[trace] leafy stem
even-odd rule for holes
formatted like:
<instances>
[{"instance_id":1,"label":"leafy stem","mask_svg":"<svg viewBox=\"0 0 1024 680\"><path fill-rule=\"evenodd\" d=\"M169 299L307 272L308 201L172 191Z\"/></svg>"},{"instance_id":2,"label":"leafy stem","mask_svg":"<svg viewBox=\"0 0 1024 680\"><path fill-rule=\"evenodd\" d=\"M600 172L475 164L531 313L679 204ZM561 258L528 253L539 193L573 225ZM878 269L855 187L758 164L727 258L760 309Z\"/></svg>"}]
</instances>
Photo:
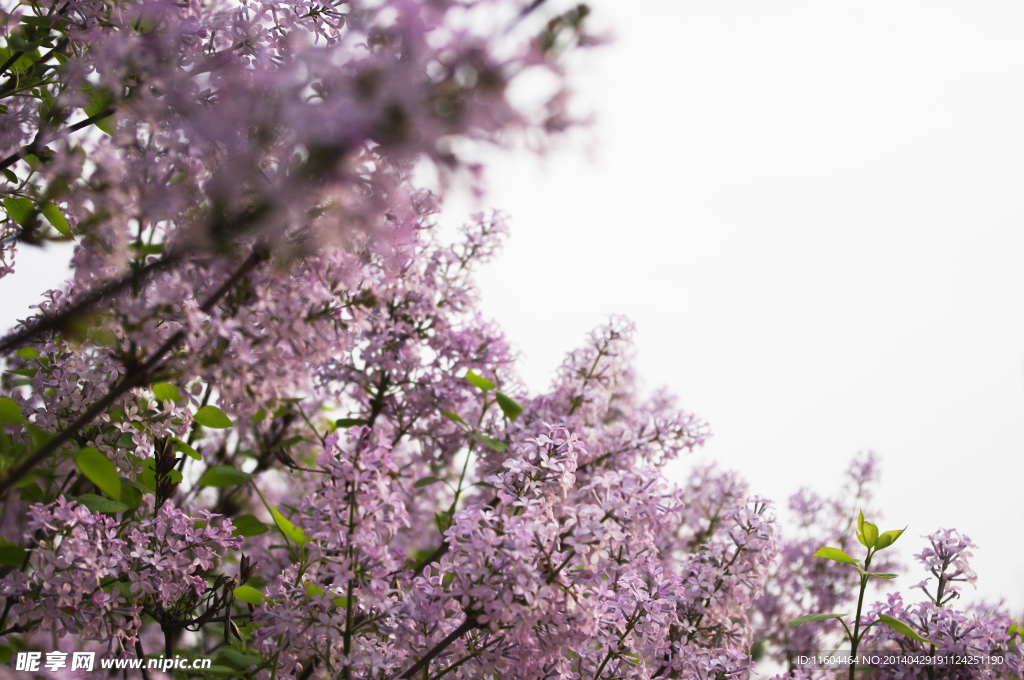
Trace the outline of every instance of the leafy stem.
<instances>
[{"instance_id":1,"label":"leafy stem","mask_svg":"<svg viewBox=\"0 0 1024 680\"><path fill-rule=\"evenodd\" d=\"M819 622L829 620L839 620L851 645L851 660L848 678L854 680L857 666L857 652L860 644L868 630L877 623L882 623L894 631L910 638L925 642L930 642L919 635L905 623L891 617L883 615L861 628L865 592L870 578L889 579L895 578L896 574L874 573L870 571L871 560L878 552L891 546L902 534L905 530L892 530L880 533L877 526L865 520L861 511L857 520L856 538L868 550L862 564L839 548L823 547L814 553L815 556L850 565L857 569L859 576L859 587L857 607L852 632L841 614L823 613L805 615L790 621L789 626L793 627L812 622Z\"/></svg>"}]
</instances>

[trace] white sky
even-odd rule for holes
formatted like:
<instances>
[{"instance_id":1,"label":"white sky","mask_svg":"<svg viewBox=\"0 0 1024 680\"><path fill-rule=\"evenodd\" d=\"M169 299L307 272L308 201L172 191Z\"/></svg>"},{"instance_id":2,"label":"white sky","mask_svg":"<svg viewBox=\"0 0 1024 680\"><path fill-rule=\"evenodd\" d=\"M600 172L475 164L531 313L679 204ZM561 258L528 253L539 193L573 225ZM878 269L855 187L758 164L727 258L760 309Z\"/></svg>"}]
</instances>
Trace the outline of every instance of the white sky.
<instances>
[{"instance_id":1,"label":"white sky","mask_svg":"<svg viewBox=\"0 0 1024 680\"><path fill-rule=\"evenodd\" d=\"M710 420L714 434L705 454L743 473L755 491L780 502L805 484L826 495L838 489L842 472L856 451L871 448L881 455L883 480L877 500L886 513L882 529L910 526L901 543L908 557L924 544L920 537L942 527L957 527L980 545L974 560L982 597L1007 597L1016 613L1024 611L1024 461L1024 86L1024 5L1012 2L690 2L593 0L596 18L618 36L613 46L593 55L579 91L597 115L593 161L581 152L497 162L490 170L490 203L512 214L512 234L504 253L481 277L485 307L524 353L523 373L534 390L546 387L562 356L611 313L625 313L638 324L639 366L648 386L669 385L687 408ZM924 579L915 561L904 588Z\"/></svg>"},{"instance_id":2,"label":"white sky","mask_svg":"<svg viewBox=\"0 0 1024 680\"><path fill-rule=\"evenodd\" d=\"M592 56L579 92L597 116L593 160L578 152L549 156L542 164L526 155L491 166L489 203L513 215L512 235L501 258L481 275L485 307L524 353L523 373L534 390L545 388L561 358L611 313L625 313L638 323L639 369L649 386L670 385L685 407L710 421L714 434L705 454L742 472L756 492L780 501L805 484L826 495L836 489L848 461L858 450L872 448L882 456L884 529L911 525L901 544L908 556L922 546L919 537L941 527L957 527L975 540L979 595L1008 598L1016 612L1024 611L1024 500L1022 494L1024 435L1024 179L1024 4L1012 2L846 2L591 0L599 24L613 29L618 41ZM60 277L59 268L25 249L19 255L18 296L8 279L0 319L10 320ZM901 582L906 588L924 578L915 567Z\"/></svg>"}]
</instances>

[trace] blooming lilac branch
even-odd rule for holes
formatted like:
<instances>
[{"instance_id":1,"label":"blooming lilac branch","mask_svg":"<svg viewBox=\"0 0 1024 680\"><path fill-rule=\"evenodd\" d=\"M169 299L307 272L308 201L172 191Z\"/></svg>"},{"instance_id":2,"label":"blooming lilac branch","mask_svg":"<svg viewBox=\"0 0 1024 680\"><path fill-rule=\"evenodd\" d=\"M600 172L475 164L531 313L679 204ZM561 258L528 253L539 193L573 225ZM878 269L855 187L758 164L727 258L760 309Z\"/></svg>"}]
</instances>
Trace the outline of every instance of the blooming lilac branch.
<instances>
[{"instance_id":1,"label":"blooming lilac branch","mask_svg":"<svg viewBox=\"0 0 1024 680\"><path fill-rule=\"evenodd\" d=\"M111 117L116 111L112 108L107 108L59 131L44 136L41 129L29 144L0 160L0 170L4 170L31 155L40 155L45 147L52 142Z\"/></svg>"},{"instance_id":2,"label":"blooming lilac branch","mask_svg":"<svg viewBox=\"0 0 1024 680\"><path fill-rule=\"evenodd\" d=\"M129 391L137 387L143 386L159 366L161 361L185 339L185 332L179 331L167 340L139 366L110 388L106 395L94 403L72 423L57 433L44 444L0 478L0 494L6 493L9 488L37 465L49 457L83 428L108 409L116 400ZM221 298L252 270L267 259L268 253L264 249L256 248L239 266L235 273L210 294L200 307L201 311L208 312L219 302Z\"/></svg>"},{"instance_id":3,"label":"blooming lilac branch","mask_svg":"<svg viewBox=\"0 0 1024 680\"><path fill-rule=\"evenodd\" d=\"M51 332L60 332L75 320L95 307L103 301L117 296L128 288L142 284L152 275L177 265L181 259L176 253L169 253L161 258L149 262L121 277L98 286L75 297L74 301L51 314L44 315L33 323L16 329L0 340L0 354L7 354Z\"/></svg>"},{"instance_id":4,"label":"blooming lilac branch","mask_svg":"<svg viewBox=\"0 0 1024 680\"><path fill-rule=\"evenodd\" d=\"M468 632L479 626L479 624L473 616L467 613L465 621L427 652L414 664L410 667L398 677L403 680L408 680L414 677L421 670L426 667L429 663L446 649Z\"/></svg>"}]
</instances>

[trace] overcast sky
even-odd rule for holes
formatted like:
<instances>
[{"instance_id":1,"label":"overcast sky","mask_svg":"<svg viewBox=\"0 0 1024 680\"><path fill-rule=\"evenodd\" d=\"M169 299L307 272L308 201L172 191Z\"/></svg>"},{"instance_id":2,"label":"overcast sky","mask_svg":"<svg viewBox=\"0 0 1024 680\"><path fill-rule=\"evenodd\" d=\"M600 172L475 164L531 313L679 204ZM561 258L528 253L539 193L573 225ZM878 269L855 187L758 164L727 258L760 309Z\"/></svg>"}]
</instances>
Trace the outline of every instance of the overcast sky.
<instances>
[{"instance_id":1,"label":"overcast sky","mask_svg":"<svg viewBox=\"0 0 1024 680\"><path fill-rule=\"evenodd\" d=\"M1008 598L1017 612L1024 610L1024 461L1024 87L1024 4L1012 2L694 2L592 0L596 19L618 36L615 44L590 57L579 92L598 117L591 158L578 150L550 156L542 163L525 155L491 166L489 203L512 214L512 233L503 256L481 276L485 307L523 352L522 374L536 391L546 387L562 356L612 313L625 313L638 324L639 367L648 387L670 386L685 407L710 421L714 435L704 454L742 472L756 492L780 501L805 484L827 495L837 489L847 463L857 451L872 448L882 457L884 529L910 525L902 546L908 555L921 549L921 536L941 527L958 527L980 546L974 561L981 596ZM19 256L19 297L6 288L1 318L8 320L60 275L59 268L26 249ZM907 587L924 578L916 569L900 581Z\"/></svg>"},{"instance_id":2,"label":"overcast sky","mask_svg":"<svg viewBox=\"0 0 1024 680\"><path fill-rule=\"evenodd\" d=\"M593 159L578 151L493 165L489 203L512 214L512 234L504 253L481 277L485 307L524 353L523 373L535 390L546 387L562 356L611 313L625 313L638 324L639 369L649 387L671 386L685 407L709 419L714 435L704 454L744 473L755 491L781 502L805 484L827 495L839 487L841 473L857 450L874 449L882 458L883 529L910 526L902 546L908 556L922 548L922 535L955 526L979 544L974 560L981 596L1008 598L1017 613L1024 611L1024 202L1024 5L1012 2L686 2L594 0L595 17L617 35L615 44L591 57L579 91L597 116ZM904 587L924 579L915 562Z\"/></svg>"}]
</instances>

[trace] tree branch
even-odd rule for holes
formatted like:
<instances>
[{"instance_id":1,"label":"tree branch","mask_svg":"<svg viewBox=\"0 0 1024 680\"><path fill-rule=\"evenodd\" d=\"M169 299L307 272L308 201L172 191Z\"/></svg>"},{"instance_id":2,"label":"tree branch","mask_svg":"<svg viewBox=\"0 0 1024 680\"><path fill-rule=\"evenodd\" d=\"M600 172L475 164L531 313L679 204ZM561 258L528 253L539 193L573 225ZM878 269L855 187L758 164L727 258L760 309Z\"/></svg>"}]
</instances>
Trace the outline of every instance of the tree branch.
<instances>
[{"instance_id":1,"label":"tree branch","mask_svg":"<svg viewBox=\"0 0 1024 680\"><path fill-rule=\"evenodd\" d=\"M399 676L399 680L409 680L449 646L465 634L479 625L476 620L475 616L467 614L467 619L457 628L436 645L422 657L412 666Z\"/></svg>"},{"instance_id":2,"label":"tree branch","mask_svg":"<svg viewBox=\"0 0 1024 680\"><path fill-rule=\"evenodd\" d=\"M130 286L139 283L152 274L164 270L177 263L182 259L181 253L171 253L158 260L151 262L119 279L107 282L77 298L75 302L55 314L41 319L31 326L10 333L0 341L0 355L5 355L46 332L62 330L77 315L86 311L100 302L104 297L115 295Z\"/></svg>"},{"instance_id":3,"label":"tree branch","mask_svg":"<svg viewBox=\"0 0 1024 680\"><path fill-rule=\"evenodd\" d=\"M42 75L55 65L45 63L53 54L62 51L69 43L68 38L64 38L59 41L55 47L33 64L31 70L24 75L26 79ZM5 97L16 89L21 79L12 74L8 79L0 88L0 97ZM12 54L11 58L15 61L23 56L24 52ZM9 58L7 67L14 63Z\"/></svg>"},{"instance_id":4,"label":"tree branch","mask_svg":"<svg viewBox=\"0 0 1024 680\"><path fill-rule=\"evenodd\" d=\"M142 365L126 375L101 399L77 418L74 422L37 450L16 467L8 472L0 481L0 494L4 493L16 482L48 456L54 452L111 405L120 397L133 388L142 386L167 355L185 339L185 331L178 331L164 342ZM265 248L257 247L246 259L232 275L216 290L207 299L199 308L204 312L210 312L218 301L245 276L269 257L269 251Z\"/></svg>"},{"instance_id":5,"label":"tree branch","mask_svg":"<svg viewBox=\"0 0 1024 680\"><path fill-rule=\"evenodd\" d=\"M29 155L37 154L49 143L113 115L116 110L112 107L108 107L102 111L65 128L46 138L41 134L37 134L33 141L17 150L0 161L0 170L9 168L13 164Z\"/></svg>"}]
</instances>

